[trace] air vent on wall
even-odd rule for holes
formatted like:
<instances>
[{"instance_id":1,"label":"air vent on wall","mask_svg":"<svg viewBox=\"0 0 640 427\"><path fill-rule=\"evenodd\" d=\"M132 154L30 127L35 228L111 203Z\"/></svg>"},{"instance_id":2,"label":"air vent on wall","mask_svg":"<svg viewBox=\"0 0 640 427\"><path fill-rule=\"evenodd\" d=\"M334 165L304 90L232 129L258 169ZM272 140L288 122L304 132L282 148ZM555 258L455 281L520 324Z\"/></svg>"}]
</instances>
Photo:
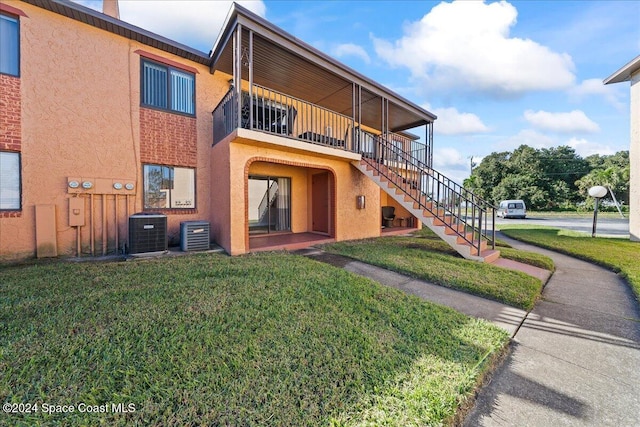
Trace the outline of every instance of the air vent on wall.
<instances>
[{"instance_id":1,"label":"air vent on wall","mask_svg":"<svg viewBox=\"0 0 640 427\"><path fill-rule=\"evenodd\" d=\"M136 254L168 251L167 228L167 218L165 215L153 214L136 214L129 217L129 254Z\"/></svg>"},{"instance_id":2,"label":"air vent on wall","mask_svg":"<svg viewBox=\"0 0 640 427\"><path fill-rule=\"evenodd\" d=\"M210 225L208 222L200 221L185 221L181 223L181 251L189 251L208 250L210 246Z\"/></svg>"}]
</instances>

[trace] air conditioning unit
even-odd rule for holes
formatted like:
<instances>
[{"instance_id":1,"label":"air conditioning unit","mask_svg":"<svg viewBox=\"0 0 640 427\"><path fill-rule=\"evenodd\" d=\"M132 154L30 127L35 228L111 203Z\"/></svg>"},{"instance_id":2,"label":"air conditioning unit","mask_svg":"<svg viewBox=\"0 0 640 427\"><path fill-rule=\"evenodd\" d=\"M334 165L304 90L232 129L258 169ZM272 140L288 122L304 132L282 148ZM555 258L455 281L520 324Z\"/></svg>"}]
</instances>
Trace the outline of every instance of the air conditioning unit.
<instances>
[{"instance_id":1,"label":"air conditioning unit","mask_svg":"<svg viewBox=\"0 0 640 427\"><path fill-rule=\"evenodd\" d=\"M210 247L210 226L209 222L201 221L181 221L181 251L191 251L208 250Z\"/></svg>"},{"instance_id":2,"label":"air conditioning unit","mask_svg":"<svg viewBox=\"0 0 640 427\"><path fill-rule=\"evenodd\" d=\"M166 215L154 214L147 214L139 213L129 217L129 254L136 254L160 252L164 252L168 250L167 228L167 219Z\"/></svg>"}]
</instances>

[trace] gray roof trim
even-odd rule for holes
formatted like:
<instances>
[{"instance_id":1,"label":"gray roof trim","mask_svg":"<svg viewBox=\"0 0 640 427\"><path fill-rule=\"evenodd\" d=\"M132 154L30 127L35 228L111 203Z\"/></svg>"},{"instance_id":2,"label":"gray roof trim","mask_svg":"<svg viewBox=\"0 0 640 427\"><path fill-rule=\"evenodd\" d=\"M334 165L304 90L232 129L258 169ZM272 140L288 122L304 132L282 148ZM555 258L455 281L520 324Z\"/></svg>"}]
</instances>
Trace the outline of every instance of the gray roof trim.
<instances>
[{"instance_id":1,"label":"gray roof trim","mask_svg":"<svg viewBox=\"0 0 640 427\"><path fill-rule=\"evenodd\" d=\"M603 81L604 84L618 83L630 80L632 75L639 71L640 71L640 55L639 55L614 73Z\"/></svg>"},{"instance_id":2,"label":"gray roof trim","mask_svg":"<svg viewBox=\"0 0 640 427\"><path fill-rule=\"evenodd\" d=\"M403 105L417 114L426 116L433 120L437 119L435 115L387 88L365 76L292 35L263 18L234 2L231 7L223 28L212 50L212 67L215 67L215 63L221 54L232 32L238 24L266 37L278 44L302 56L335 73L355 82L364 88L397 104Z\"/></svg>"},{"instance_id":3,"label":"gray roof trim","mask_svg":"<svg viewBox=\"0 0 640 427\"><path fill-rule=\"evenodd\" d=\"M211 57L210 67L210 71L213 73L216 63L224 48L232 35L233 31L232 30L236 27L236 23L231 24L231 22L234 18L234 12L235 10L233 6L229 10L226 17L221 29L210 53Z\"/></svg>"},{"instance_id":4,"label":"gray roof trim","mask_svg":"<svg viewBox=\"0 0 640 427\"><path fill-rule=\"evenodd\" d=\"M117 19L74 2L67 0L20 0L22 1L52 12L56 13L126 38L137 41L143 44L154 47L197 63L208 65L210 61L209 55L205 53L141 28Z\"/></svg>"}]
</instances>

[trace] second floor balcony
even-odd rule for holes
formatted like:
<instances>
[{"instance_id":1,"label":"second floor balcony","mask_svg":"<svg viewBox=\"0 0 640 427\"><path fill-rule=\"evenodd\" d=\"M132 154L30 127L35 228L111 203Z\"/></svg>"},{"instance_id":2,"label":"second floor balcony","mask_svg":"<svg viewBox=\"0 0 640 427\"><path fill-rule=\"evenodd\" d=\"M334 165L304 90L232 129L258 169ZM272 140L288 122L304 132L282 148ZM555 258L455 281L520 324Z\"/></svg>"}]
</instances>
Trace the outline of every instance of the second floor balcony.
<instances>
[{"instance_id":1,"label":"second floor balcony","mask_svg":"<svg viewBox=\"0 0 640 427\"><path fill-rule=\"evenodd\" d=\"M372 157L381 155L380 142L384 140L413 155L425 164L431 166L434 115L288 34L264 20L236 5L228 18L228 24L214 47L212 71L228 74L230 88L213 112L213 143L217 144L237 129L245 129Z\"/></svg>"}]
</instances>

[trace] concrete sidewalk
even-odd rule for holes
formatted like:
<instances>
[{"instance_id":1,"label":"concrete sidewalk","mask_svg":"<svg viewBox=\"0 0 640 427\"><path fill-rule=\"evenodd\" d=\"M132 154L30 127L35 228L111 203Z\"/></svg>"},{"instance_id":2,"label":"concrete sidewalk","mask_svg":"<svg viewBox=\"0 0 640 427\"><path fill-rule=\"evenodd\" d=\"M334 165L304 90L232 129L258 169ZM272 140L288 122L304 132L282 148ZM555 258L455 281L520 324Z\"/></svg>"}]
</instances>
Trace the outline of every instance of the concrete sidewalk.
<instances>
[{"instance_id":1,"label":"concrete sidewalk","mask_svg":"<svg viewBox=\"0 0 640 427\"><path fill-rule=\"evenodd\" d=\"M509 331L512 337L512 351L487 384L479 392L475 406L465 419L464 426L640 426L640 309L628 285L614 273L589 263L499 236L514 247L545 254L555 261L556 271L544 288L543 296L531 313L499 303L409 277L344 257L310 249L298 253L345 269L436 303L448 306L468 315L485 319Z\"/></svg>"},{"instance_id":2,"label":"concrete sidewalk","mask_svg":"<svg viewBox=\"0 0 640 427\"><path fill-rule=\"evenodd\" d=\"M466 418L464 426L640 426L640 310L629 286L611 271L577 259L499 236L516 248L542 253L552 258L557 269L545 287L542 301L538 302L518 331L513 342L513 350L504 363L495 373L490 383L480 390L475 407Z\"/></svg>"}]
</instances>

